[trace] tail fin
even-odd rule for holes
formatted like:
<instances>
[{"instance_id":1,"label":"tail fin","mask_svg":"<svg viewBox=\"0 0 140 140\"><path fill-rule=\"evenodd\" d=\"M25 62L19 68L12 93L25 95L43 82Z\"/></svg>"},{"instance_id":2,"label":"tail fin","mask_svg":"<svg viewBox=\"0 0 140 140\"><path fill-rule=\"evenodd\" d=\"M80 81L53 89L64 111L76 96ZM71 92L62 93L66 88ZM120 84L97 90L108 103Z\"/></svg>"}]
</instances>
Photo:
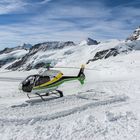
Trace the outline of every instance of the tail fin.
<instances>
[{"instance_id":1,"label":"tail fin","mask_svg":"<svg viewBox=\"0 0 140 140\"><path fill-rule=\"evenodd\" d=\"M84 71L85 67L86 66L82 65L79 72L78 77L78 79L82 85L84 84L85 76Z\"/></svg>"}]
</instances>

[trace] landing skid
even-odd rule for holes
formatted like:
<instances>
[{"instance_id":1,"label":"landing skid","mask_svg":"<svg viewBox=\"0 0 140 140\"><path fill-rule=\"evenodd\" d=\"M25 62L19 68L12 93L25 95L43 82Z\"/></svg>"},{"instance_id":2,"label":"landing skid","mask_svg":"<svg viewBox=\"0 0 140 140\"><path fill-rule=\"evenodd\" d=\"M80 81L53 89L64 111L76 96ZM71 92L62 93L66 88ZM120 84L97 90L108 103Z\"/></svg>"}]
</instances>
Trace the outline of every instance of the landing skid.
<instances>
[{"instance_id":1,"label":"landing skid","mask_svg":"<svg viewBox=\"0 0 140 140\"><path fill-rule=\"evenodd\" d=\"M40 97L42 101L44 101L46 100L42 97L45 96L46 97L52 94L58 95L59 93L59 97L63 97L63 92L59 90L56 90L56 92L51 92L43 94L42 95L38 93L34 93L38 96L30 97L28 93L27 96L29 99L37 97Z\"/></svg>"}]
</instances>

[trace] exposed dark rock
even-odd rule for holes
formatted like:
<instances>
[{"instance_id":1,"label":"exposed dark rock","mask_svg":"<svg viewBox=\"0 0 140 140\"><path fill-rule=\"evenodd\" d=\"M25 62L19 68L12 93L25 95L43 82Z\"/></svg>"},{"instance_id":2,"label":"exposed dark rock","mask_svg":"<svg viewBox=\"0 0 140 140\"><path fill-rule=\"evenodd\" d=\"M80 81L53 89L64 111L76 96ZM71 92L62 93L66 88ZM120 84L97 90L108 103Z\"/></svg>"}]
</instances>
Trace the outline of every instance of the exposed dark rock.
<instances>
[{"instance_id":1,"label":"exposed dark rock","mask_svg":"<svg viewBox=\"0 0 140 140\"><path fill-rule=\"evenodd\" d=\"M90 38L87 38L86 42L87 40L87 45L96 45L100 43L98 42L97 41Z\"/></svg>"},{"instance_id":2,"label":"exposed dark rock","mask_svg":"<svg viewBox=\"0 0 140 140\"><path fill-rule=\"evenodd\" d=\"M4 60L0 60L0 68L4 65L13 61L17 59L14 58L8 58Z\"/></svg>"},{"instance_id":3,"label":"exposed dark rock","mask_svg":"<svg viewBox=\"0 0 140 140\"><path fill-rule=\"evenodd\" d=\"M33 67L36 69L43 67L47 64L43 63L45 62L41 62L37 64Z\"/></svg>"},{"instance_id":4,"label":"exposed dark rock","mask_svg":"<svg viewBox=\"0 0 140 140\"><path fill-rule=\"evenodd\" d=\"M27 62L28 58L35 54L37 52L32 53L34 52L30 53L31 52L28 53L23 57L19 60L14 63L6 68L7 69L17 70L19 68L26 63L24 62Z\"/></svg>"},{"instance_id":5,"label":"exposed dark rock","mask_svg":"<svg viewBox=\"0 0 140 140\"><path fill-rule=\"evenodd\" d=\"M133 33L133 34L129 36L126 40L127 41L134 41L140 39L140 25Z\"/></svg>"},{"instance_id":6,"label":"exposed dark rock","mask_svg":"<svg viewBox=\"0 0 140 140\"><path fill-rule=\"evenodd\" d=\"M30 44L26 44L24 43L23 45L12 48L6 48L0 51L0 54L6 53L4 54L8 53L13 52L11 51L26 49L24 50L29 50L32 46Z\"/></svg>"},{"instance_id":7,"label":"exposed dark rock","mask_svg":"<svg viewBox=\"0 0 140 140\"><path fill-rule=\"evenodd\" d=\"M100 60L98 59L103 59L104 58L105 59L111 56L115 56L119 54L118 50L116 48L112 48L110 49L109 49L97 52L94 57L93 59L88 60L87 64L88 64L93 61Z\"/></svg>"},{"instance_id":8,"label":"exposed dark rock","mask_svg":"<svg viewBox=\"0 0 140 140\"><path fill-rule=\"evenodd\" d=\"M1 49L0 54L7 53L11 52L12 51L11 48L6 48L2 50Z\"/></svg>"},{"instance_id":9,"label":"exposed dark rock","mask_svg":"<svg viewBox=\"0 0 140 140\"><path fill-rule=\"evenodd\" d=\"M35 45L30 48L29 53L27 53L24 57L23 56L21 60L17 61L13 64L7 67L7 69L9 69L16 70L20 68L25 64L26 64L26 63L29 59L33 57L33 54L34 56L37 52L42 51L44 52L51 49L61 49L68 46L73 46L75 45L74 42L70 41L64 42L55 41L51 41L53 42L48 42L40 43ZM32 65L33 64L29 64L26 68L26 70L29 70L33 68ZM44 65L43 63L40 63L35 66L34 67L34 68L38 68Z\"/></svg>"},{"instance_id":10,"label":"exposed dark rock","mask_svg":"<svg viewBox=\"0 0 140 140\"><path fill-rule=\"evenodd\" d=\"M55 41L51 41L53 42L48 42L40 43L35 45L31 48L32 52L34 50L38 50L39 51L40 50L45 51L49 49L61 49L67 46L74 46L75 44L75 43L71 41L63 42Z\"/></svg>"},{"instance_id":11,"label":"exposed dark rock","mask_svg":"<svg viewBox=\"0 0 140 140\"><path fill-rule=\"evenodd\" d=\"M64 52L64 55L69 55L73 53L73 51L71 50L67 50L69 51Z\"/></svg>"}]
</instances>

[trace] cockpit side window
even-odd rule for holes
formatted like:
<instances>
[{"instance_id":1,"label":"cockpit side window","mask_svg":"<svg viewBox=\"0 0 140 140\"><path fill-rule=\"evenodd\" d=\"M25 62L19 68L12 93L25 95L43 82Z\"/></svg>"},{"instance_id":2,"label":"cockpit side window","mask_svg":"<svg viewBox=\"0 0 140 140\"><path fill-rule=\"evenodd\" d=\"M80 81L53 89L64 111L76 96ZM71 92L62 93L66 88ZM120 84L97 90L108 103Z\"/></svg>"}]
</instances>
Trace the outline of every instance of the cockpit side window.
<instances>
[{"instance_id":1,"label":"cockpit side window","mask_svg":"<svg viewBox=\"0 0 140 140\"><path fill-rule=\"evenodd\" d=\"M35 86L38 86L47 82L50 81L50 77L48 76L40 76L36 81Z\"/></svg>"}]
</instances>

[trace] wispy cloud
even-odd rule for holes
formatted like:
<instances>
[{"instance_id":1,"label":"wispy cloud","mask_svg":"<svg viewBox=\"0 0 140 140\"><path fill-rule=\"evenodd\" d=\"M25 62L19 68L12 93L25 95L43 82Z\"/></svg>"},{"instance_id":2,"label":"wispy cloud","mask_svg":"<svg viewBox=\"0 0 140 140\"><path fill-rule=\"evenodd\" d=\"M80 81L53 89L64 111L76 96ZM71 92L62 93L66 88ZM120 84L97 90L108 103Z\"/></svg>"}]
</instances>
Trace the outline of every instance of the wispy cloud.
<instances>
[{"instance_id":1,"label":"wispy cloud","mask_svg":"<svg viewBox=\"0 0 140 140\"><path fill-rule=\"evenodd\" d=\"M29 11L29 10L32 11L32 9L27 9L31 7L30 6L33 8L34 8L38 5L43 4L45 4L51 1L52 0L43 0L39 1L41 0L37 1L25 0L1 0L0 3L0 15L7 14L15 13L19 13L26 12L26 10Z\"/></svg>"},{"instance_id":2,"label":"wispy cloud","mask_svg":"<svg viewBox=\"0 0 140 140\"><path fill-rule=\"evenodd\" d=\"M6 24L0 24L0 46L7 47L13 46L25 42L34 44L35 43L41 42L49 40L70 40L79 41L87 37L92 37L96 39L105 39L114 38L123 39L127 37L132 31L135 27L139 26L140 16L140 10L138 6L138 1L132 3L131 1L127 3L119 4L115 5L115 3L110 6L106 1L109 0L102 0L98 1L98 0L93 1L87 0L86 1L80 0L74 1L76 0L58 0L60 1L54 0L3 0L0 3L0 14L13 13L13 12L17 13L21 13L21 15L17 16L19 20L22 16L22 20L18 22L11 22L10 23L8 19ZM13 8L7 8L7 12L5 8L2 12L1 8L6 4ZM28 12L28 18L25 18L26 15L22 14Z\"/></svg>"},{"instance_id":3,"label":"wispy cloud","mask_svg":"<svg viewBox=\"0 0 140 140\"><path fill-rule=\"evenodd\" d=\"M26 3L21 0L1 0L0 3L0 15L5 14L6 14L14 12L19 11L24 9L24 6L26 6Z\"/></svg>"},{"instance_id":4,"label":"wispy cloud","mask_svg":"<svg viewBox=\"0 0 140 140\"><path fill-rule=\"evenodd\" d=\"M44 0L38 3L42 4L45 4L51 1L52 0Z\"/></svg>"}]
</instances>

